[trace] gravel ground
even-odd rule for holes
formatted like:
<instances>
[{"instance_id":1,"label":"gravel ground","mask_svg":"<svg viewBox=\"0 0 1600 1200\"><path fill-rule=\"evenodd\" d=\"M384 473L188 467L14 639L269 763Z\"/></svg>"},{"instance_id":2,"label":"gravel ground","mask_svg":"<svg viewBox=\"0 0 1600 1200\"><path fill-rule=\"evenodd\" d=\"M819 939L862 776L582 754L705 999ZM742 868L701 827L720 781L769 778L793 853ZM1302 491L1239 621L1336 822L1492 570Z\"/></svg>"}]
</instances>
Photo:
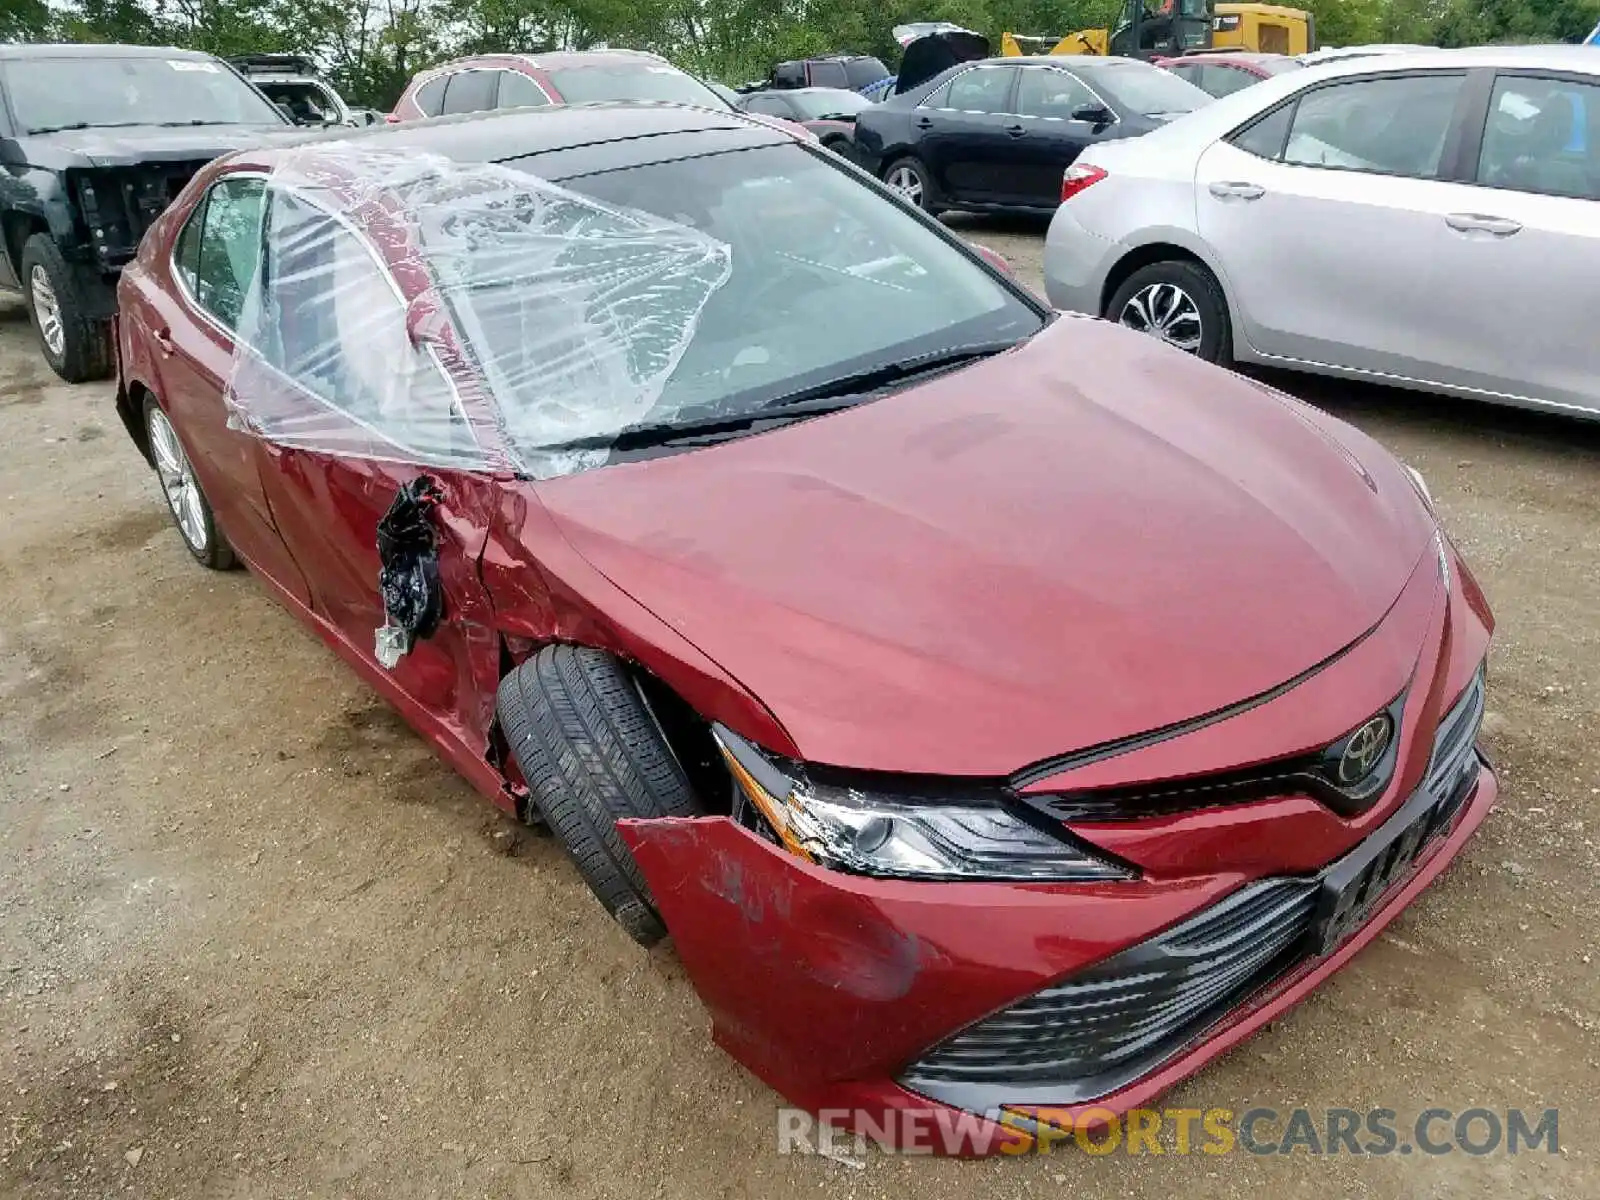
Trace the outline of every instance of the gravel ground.
<instances>
[{"instance_id":1,"label":"gravel ground","mask_svg":"<svg viewBox=\"0 0 1600 1200\"><path fill-rule=\"evenodd\" d=\"M109 386L62 387L39 359L20 307L0 305L0 907L0 1194L7 1197L656 1196L703 1200L815 1194L943 1200L1093 1194L1132 1197L1592 1197L1600 1194L1594 1102L1600 1091L1596 949L1600 656L1600 429L1383 390L1275 378L1372 432L1423 471L1499 614L1486 742L1504 770L1505 796L1461 861L1352 966L1297 1011L1167 1097L1171 1106L1452 1108L1561 1107L1561 1154L1426 1157L1085 1156L961 1163L869 1154L861 1165L775 1153L777 1098L709 1043L706 1018L669 947L643 954L603 914L552 844L512 827L439 764L383 705L244 574L210 575L188 561L148 474L116 420ZM962 230L1004 252L1037 283L1039 228L966 220Z\"/></svg>"}]
</instances>

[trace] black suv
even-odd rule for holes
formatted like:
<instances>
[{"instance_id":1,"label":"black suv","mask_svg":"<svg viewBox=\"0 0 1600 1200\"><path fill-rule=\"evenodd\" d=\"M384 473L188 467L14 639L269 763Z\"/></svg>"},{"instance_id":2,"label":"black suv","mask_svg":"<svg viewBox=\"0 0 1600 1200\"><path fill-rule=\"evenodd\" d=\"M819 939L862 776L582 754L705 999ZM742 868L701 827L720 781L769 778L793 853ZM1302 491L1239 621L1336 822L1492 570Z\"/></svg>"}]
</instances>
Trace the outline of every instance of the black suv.
<instances>
[{"instance_id":1,"label":"black suv","mask_svg":"<svg viewBox=\"0 0 1600 1200\"><path fill-rule=\"evenodd\" d=\"M210 55L179 49L113 45L2 45L0 53L0 223L4 244L0 260L0 288L23 293L48 364L67 382L108 376L113 364L109 325L115 311L116 274L133 256L144 231L206 161L289 127L288 118L233 68Z\"/></svg>"},{"instance_id":2,"label":"black suv","mask_svg":"<svg viewBox=\"0 0 1600 1200\"><path fill-rule=\"evenodd\" d=\"M859 91L888 77L890 73L881 61L875 57L859 55L830 55L801 60L790 60L776 64L767 80L747 85L740 91L818 87L827 87Z\"/></svg>"}]
</instances>

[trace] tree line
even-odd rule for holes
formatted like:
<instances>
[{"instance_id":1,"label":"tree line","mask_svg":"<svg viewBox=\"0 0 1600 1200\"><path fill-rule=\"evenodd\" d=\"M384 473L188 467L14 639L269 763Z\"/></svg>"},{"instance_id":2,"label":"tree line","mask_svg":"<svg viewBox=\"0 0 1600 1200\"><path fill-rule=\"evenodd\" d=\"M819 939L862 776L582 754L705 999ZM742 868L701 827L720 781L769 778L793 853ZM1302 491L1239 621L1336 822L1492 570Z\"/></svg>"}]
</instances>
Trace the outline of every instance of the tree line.
<instances>
[{"instance_id":1,"label":"tree line","mask_svg":"<svg viewBox=\"0 0 1600 1200\"><path fill-rule=\"evenodd\" d=\"M418 69L468 53L624 46L654 50L704 77L734 84L764 77L775 61L830 52L878 54L893 70L898 54L889 31L899 22L946 19L997 38L1001 31L1051 36L1112 23L1121 0L57 0L0 0L0 41L58 40L176 45L226 55L257 51L294 51L315 57L352 104L388 109ZM1579 41L1600 21L1600 0L1303 0L1324 46L1393 41L1453 46L1506 42Z\"/></svg>"}]
</instances>

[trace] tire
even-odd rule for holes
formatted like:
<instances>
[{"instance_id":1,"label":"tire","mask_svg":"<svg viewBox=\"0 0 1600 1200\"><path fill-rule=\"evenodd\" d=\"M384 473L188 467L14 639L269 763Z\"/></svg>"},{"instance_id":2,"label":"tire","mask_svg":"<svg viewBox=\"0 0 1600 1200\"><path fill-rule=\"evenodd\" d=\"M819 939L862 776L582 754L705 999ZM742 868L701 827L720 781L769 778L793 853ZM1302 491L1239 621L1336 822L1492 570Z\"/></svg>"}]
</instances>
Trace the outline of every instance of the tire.
<instances>
[{"instance_id":1,"label":"tire","mask_svg":"<svg viewBox=\"0 0 1600 1200\"><path fill-rule=\"evenodd\" d=\"M154 396L147 395L144 407L145 432L154 467L175 526L192 556L204 567L220 571L233 569L238 563L233 550L216 523L214 514L170 421Z\"/></svg>"},{"instance_id":2,"label":"tire","mask_svg":"<svg viewBox=\"0 0 1600 1200\"><path fill-rule=\"evenodd\" d=\"M1219 283L1205 267L1193 261L1174 259L1154 263L1135 270L1114 292L1103 315L1108 319L1148 333L1210 362L1226 365L1231 361L1231 327L1226 301ZM1198 337L1190 332L1198 323Z\"/></svg>"},{"instance_id":3,"label":"tire","mask_svg":"<svg viewBox=\"0 0 1600 1200\"><path fill-rule=\"evenodd\" d=\"M21 281L31 318L43 355L50 366L65 382L78 383L105 378L111 374L110 322L89 317L90 307L83 294L82 281L63 257L55 241L46 233L35 233L25 243L21 258Z\"/></svg>"},{"instance_id":4,"label":"tire","mask_svg":"<svg viewBox=\"0 0 1600 1200\"><path fill-rule=\"evenodd\" d=\"M499 722L543 820L564 846L590 889L634 940L648 948L667 933L642 875L615 826L619 818L692 817L700 814L686 776L632 679L614 656L589 648L557 644L546 648L505 677L497 693Z\"/></svg>"},{"instance_id":5,"label":"tire","mask_svg":"<svg viewBox=\"0 0 1600 1200\"><path fill-rule=\"evenodd\" d=\"M906 156L892 162L883 172L883 182L909 202L936 216L940 208L937 190L927 168L915 156ZM896 183L897 178L903 183Z\"/></svg>"}]
</instances>

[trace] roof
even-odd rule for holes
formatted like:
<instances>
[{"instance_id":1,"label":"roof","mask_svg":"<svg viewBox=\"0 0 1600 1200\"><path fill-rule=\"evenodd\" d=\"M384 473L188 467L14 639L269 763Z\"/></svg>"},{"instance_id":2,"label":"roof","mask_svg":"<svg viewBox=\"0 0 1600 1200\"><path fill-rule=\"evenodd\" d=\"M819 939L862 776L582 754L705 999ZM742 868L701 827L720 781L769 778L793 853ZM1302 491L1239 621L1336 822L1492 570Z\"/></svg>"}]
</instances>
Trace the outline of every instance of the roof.
<instances>
[{"instance_id":1,"label":"roof","mask_svg":"<svg viewBox=\"0 0 1600 1200\"><path fill-rule=\"evenodd\" d=\"M1301 60L1282 54L1228 47L1222 48L1188 51L1181 55L1165 57L1159 61L1166 63L1181 63L1215 61L1236 61L1249 63L1272 62L1297 62Z\"/></svg>"},{"instance_id":2,"label":"roof","mask_svg":"<svg viewBox=\"0 0 1600 1200\"><path fill-rule=\"evenodd\" d=\"M463 56L436 65L418 73L419 77L429 75L465 64L499 63L518 64L540 70L565 70L633 64L649 64L661 66L673 66L669 61L652 52L618 48L614 49L579 51L558 51L546 53L488 53Z\"/></svg>"},{"instance_id":3,"label":"roof","mask_svg":"<svg viewBox=\"0 0 1600 1200\"><path fill-rule=\"evenodd\" d=\"M1553 44L1548 45L1487 46L1458 49L1427 48L1412 50L1398 50L1318 60L1313 56L1302 56L1309 70L1321 72L1324 78L1338 75L1452 66L1459 69L1478 67L1536 67L1600 75L1600 57L1592 46ZM1295 72L1292 78L1305 79L1305 72Z\"/></svg>"},{"instance_id":4,"label":"roof","mask_svg":"<svg viewBox=\"0 0 1600 1200\"><path fill-rule=\"evenodd\" d=\"M202 52L171 47L120 44L76 43L21 43L17 44L0 44L0 61L57 58L141 58L215 61L213 56Z\"/></svg>"},{"instance_id":5,"label":"roof","mask_svg":"<svg viewBox=\"0 0 1600 1200\"><path fill-rule=\"evenodd\" d=\"M587 155L566 157L561 176L592 169L577 160L623 166L683 156L669 149L686 135L698 135L698 152L706 152L708 139L726 150L795 142L797 138L732 110L715 110L665 102L627 101L494 111L352 129L344 127L276 138L262 151L242 151L232 161L270 166L275 151L325 143L332 153L342 144L368 151L399 150L438 155L459 163L499 162L555 152L590 151Z\"/></svg>"},{"instance_id":6,"label":"roof","mask_svg":"<svg viewBox=\"0 0 1600 1200\"><path fill-rule=\"evenodd\" d=\"M791 88L763 89L767 93L783 95L803 95L836 94L842 93L850 95L860 95L854 89L834 86L805 86L807 87Z\"/></svg>"}]
</instances>

